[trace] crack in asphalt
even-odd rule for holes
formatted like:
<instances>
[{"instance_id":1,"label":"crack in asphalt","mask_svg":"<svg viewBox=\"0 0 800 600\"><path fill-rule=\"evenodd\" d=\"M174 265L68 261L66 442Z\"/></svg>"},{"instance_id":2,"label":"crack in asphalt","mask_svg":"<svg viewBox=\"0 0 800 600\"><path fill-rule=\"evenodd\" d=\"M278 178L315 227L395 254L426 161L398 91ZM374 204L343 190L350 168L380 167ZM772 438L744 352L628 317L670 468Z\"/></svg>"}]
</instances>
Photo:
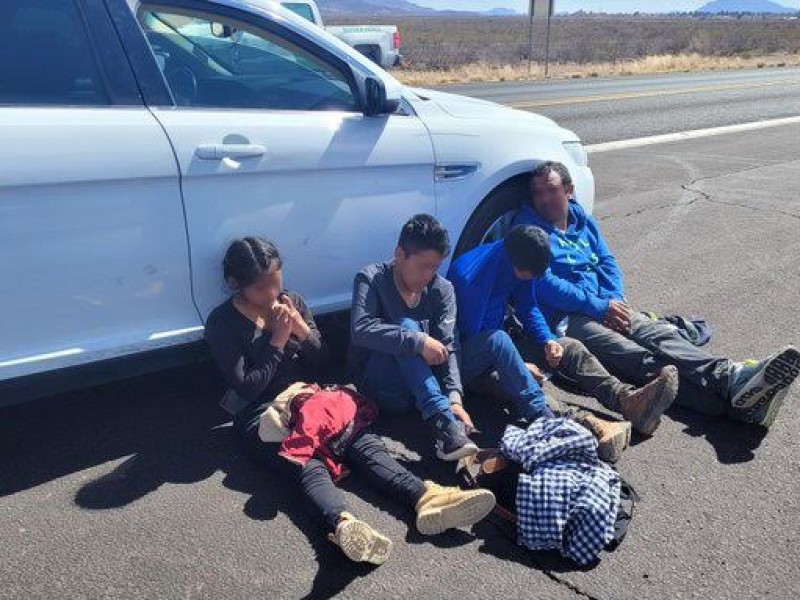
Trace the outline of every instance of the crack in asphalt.
<instances>
[{"instance_id":1,"label":"crack in asphalt","mask_svg":"<svg viewBox=\"0 0 800 600\"><path fill-rule=\"evenodd\" d=\"M581 598L586 598L590 600L599 600L601 599L584 591L578 586L567 580L559 577L547 570L541 571L549 578L556 583L568 589Z\"/></svg>"},{"instance_id":2,"label":"crack in asphalt","mask_svg":"<svg viewBox=\"0 0 800 600\"><path fill-rule=\"evenodd\" d=\"M676 207L692 205L702 199L702 198L697 197L685 202L673 202L666 204L655 206L644 207L630 212L618 215L613 214L595 218L600 222L608 221L614 219L621 219L642 214L653 211L662 210Z\"/></svg>"},{"instance_id":3,"label":"crack in asphalt","mask_svg":"<svg viewBox=\"0 0 800 600\"><path fill-rule=\"evenodd\" d=\"M612 214L596 218L599 222L608 221L614 219L622 219L654 211L663 210L671 208L691 205L701 201L722 205L742 208L761 213L773 213L800 220L800 214L773 207L763 208L742 203L722 200L715 198L709 193L696 188L698 183L745 173L764 168L796 163L796 159L766 164L761 164L724 174L697 178L686 184L681 184L681 189L695 196L689 200L681 202L673 202L666 204L645 207L619 215Z\"/></svg>"},{"instance_id":4,"label":"crack in asphalt","mask_svg":"<svg viewBox=\"0 0 800 600\"><path fill-rule=\"evenodd\" d=\"M742 208L761 213L772 213L800 220L800 214L798 214L772 207L764 208L752 206L747 204L721 200L714 198L708 193L692 187L697 182L694 181L689 184L684 184L680 187L688 192L698 194L698 196L694 201L700 200L715 204Z\"/></svg>"}]
</instances>

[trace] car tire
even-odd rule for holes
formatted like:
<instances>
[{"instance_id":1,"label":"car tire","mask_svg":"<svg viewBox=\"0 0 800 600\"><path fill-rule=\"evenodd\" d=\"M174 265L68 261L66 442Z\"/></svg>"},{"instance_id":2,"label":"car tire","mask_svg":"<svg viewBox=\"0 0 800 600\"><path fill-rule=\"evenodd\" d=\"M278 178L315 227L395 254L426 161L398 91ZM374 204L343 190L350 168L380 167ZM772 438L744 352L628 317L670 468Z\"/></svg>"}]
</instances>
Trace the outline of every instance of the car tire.
<instances>
[{"instance_id":1,"label":"car tire","mask_svg":"<svg viewBox=\"0 0 800 600\"><path fill-rule=\"evenodd\" d=\"M454 259L482 243L497 240L504 236L510 227L513 216L526 200L529 194L528 177L523 175L504 183L489 194L479 206L468 221L454 252Z\"/></svg>"}]
</instances>

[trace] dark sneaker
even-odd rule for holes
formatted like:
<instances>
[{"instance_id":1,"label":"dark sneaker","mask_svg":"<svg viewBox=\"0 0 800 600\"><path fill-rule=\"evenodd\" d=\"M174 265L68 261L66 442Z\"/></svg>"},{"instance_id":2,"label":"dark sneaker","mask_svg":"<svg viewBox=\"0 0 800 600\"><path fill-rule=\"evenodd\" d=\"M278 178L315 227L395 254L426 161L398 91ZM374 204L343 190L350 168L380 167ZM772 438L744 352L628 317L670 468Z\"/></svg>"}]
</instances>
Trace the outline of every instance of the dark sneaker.
<instances>
[{"instance_id":1,"label":"dark sneaker","mask_svg":"<svg viewBox=\"0 0 800 600\"><path fill-rule=\"evenodd\" d=\"M440 413L429 420L434 432L436 451L438 457L443 460L448 461L455 461L478 452L478 447L467 437L464 424L461 421L450 418L444 414Z\"/></svg>"},{"instance_id":2,"label":"dark sneaker","mask_svg":"<svg viewBox=\"0 0 800 600\"><path fill-rule=\"evenodd\" d=\"M633 429L643 435L651 436L660 424L662 414L670 407L676 396L678 389L678 372L674 366L665 366L656 379L639 389L625 392L619 399L621 408L620 412L626 420L631 422Z\"/></svg>"},{"instance_id":3,"label":"dark sneaker","mask_svg":"<svg viewBox=\"0 0 800 600\"><path fill-rule=\"evenodd\" d=\"M750 361L735 365L735 373L732 378L730 391L732 410L731 415L734 419L768 428L773 424L778 412L784 401L791 385L800 373L800 352L791 346L783 349L773 356L760 362Z\"/></svg>"},{"instance_id":4,"label":"dark sneaker","mask_svg":"<svg viewBox=\"0 0 800 600\"><path fill-rule=\"evenodd\" d=\"M798 375L800 368L800 351L790 346L762 361L756 361L750 360L734 365L730 385L730 392L731 406L735 409L748 409L759 403L763 395L771 388L777 387L781 390L786 390Z\"/></svg>"}]
</instances>

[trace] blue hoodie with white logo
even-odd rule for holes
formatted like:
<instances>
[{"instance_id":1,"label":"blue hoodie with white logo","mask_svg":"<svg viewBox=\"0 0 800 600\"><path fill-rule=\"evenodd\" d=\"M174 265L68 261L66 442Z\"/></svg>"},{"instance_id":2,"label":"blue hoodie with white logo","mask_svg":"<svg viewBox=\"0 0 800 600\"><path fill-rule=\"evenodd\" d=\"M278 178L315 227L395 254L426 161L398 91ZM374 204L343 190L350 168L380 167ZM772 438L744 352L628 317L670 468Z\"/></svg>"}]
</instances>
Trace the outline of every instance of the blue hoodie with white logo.
<instances>
[{"instance_id":1,"label":"blue hoodie with white logo","mask_svg":"<svg viewBox=\"0 0 800 600\"><path fill-rule=\"evenodd\" d=\"M609 249L599 229L597 222L576 202L571 200L568 209L568 223L566 231L561 231L546 221L527 204L517 214L512 225L534 225L542 228L550 235L552 255L550 266L545 275L536 282L536 292L542 312L553 330L569 313L580 313L600 322L604 320L610 300L624 300L623 277L617 261Z\"/></svg>"}]
</instances>

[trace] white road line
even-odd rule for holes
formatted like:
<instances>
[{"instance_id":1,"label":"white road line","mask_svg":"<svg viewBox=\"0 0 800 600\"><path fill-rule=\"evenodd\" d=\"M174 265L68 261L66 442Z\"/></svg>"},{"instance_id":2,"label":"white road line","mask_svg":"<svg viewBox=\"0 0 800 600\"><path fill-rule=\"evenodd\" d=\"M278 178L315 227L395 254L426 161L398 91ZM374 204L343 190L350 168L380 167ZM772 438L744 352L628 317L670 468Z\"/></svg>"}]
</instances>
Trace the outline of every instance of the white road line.
<instances>
[{"instance_id":1,"label":"white road line","mask_svg":"<svg viewBox=\"0 0 800 600\"><path fill-rule=\"evenodd\" d=\"M641 147L672 142L708 137L731 133L737 133L796 124L800 124L800 116L791 117L703 129L631 139L588 145L585 148L590 154Z\"/></svg>"}]
</instances>

